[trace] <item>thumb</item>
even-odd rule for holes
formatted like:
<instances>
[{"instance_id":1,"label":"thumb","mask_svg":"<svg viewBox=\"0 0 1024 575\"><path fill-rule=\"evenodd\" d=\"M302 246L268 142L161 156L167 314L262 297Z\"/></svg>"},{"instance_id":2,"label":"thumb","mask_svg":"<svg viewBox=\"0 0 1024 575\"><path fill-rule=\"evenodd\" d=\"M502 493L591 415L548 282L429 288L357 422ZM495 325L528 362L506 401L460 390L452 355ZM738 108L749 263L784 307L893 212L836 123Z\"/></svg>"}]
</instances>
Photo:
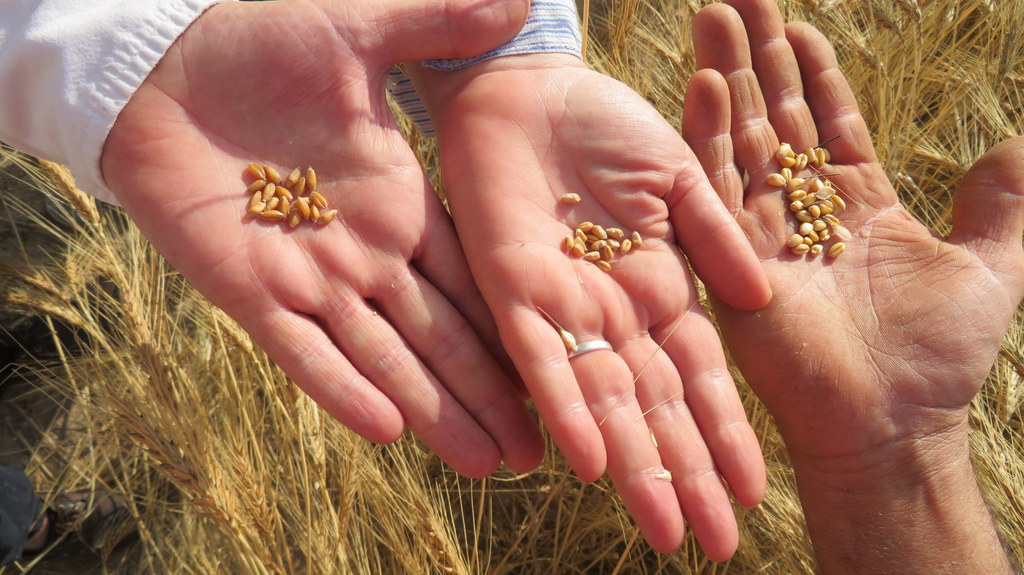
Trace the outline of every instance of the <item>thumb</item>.
<instances>
[{"instance_id":1,"label":"thumb","mask_svg":"<svg viewBox=\"0 0 1024 575\"><path fill-rule=\"evenodd\" d=\"M988 268L998 273L1012 273L1014 267L1020 268L1024 263L1024 250L1021 245L1024 232L1024 137L1017 137L1001 143L982 156L967 172L956 193L953 204L953 228L948 241L965 247L977 255Z\"/></svg>"},{"instance_id":2,"label":"thumb","mask_svg":"<svg viewBox=\"0 0 1024 575\"><path fill-rule=\"evenodd\" d=\"M359 14L366 24L363 28L373 39L371 44L363 43L371 56L389 65L407 61L469 57L487 52L515 36L524 25L529 9L529 0L385 0L364 4L369 13Z\"/></svg>"}]
</instances>

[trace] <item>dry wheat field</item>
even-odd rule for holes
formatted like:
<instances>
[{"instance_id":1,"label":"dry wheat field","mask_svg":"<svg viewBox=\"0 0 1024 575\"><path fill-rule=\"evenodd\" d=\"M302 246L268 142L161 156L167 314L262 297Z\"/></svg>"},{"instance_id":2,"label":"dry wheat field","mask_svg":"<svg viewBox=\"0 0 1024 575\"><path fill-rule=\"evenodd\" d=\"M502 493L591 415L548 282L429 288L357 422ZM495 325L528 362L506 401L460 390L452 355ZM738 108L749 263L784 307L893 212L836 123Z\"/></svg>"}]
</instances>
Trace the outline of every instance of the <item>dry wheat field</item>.
<instances>
[{"instance_id":1,"label":"dry wheat field","mask_svg":"<svg viewBox=\"0 0 1024 575\"><path fill-rule=\"evenodd\" d=\"M742 544L729 563L710 563L690 537L679 552L661 556L646 546L608 483L581 484L551 447L540 468L523 476L504 470L481 481L459 477L408 435L393 445L371 445L328 418L285 377L232 321L199 295L157 255L122 212L99 206L72 187L61 169L5 149L0 160L0 318L31 318L42 337L7 370L0 392L10 405L53 405L44 418L10 410L4 413L31 419L15 430L3 456L20 449L29 474L43 491L104 489L126 496L136 537L126 548L93 560L110 573L385 573L648 574L671 573L792 575L816 571L784 448L770 418L751 391L742 388L746 409L761 440L770 475L766 502L753 510L738 509ZM859 99L885 168L912 213L941 234L949 229L951 196L967 168L993 144L1024 132L1024 3L992 0L809 0L782 2L786 18L810 20L836 45L840 61ZM692 0L579 0L587 31L586 58L591 66L628 84L678 126L686 81L694 71L689 22L704 2ZM979 479L1001 531L1020 562L1024 560L1024 316L1018 313L985 387L972 406L973 454ZM45 556L0 570L0 574L55 572ZM435 149L410 131L410 138L433 174Z\"/></svg>"}]
</instances>

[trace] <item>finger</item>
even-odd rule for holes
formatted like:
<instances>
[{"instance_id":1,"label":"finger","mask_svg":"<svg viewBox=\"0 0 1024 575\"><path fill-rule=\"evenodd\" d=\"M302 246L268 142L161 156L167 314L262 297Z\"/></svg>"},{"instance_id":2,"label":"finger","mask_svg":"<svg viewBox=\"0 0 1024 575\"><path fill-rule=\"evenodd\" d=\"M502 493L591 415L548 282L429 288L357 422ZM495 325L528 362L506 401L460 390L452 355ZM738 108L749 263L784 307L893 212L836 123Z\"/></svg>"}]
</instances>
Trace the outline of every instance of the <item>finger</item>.
<instances>
[{"instance_id":1,"label":"finger","mask_svg":"<svg viewBox=\"0 0 1024 575\"><path fill-rule=\"evenodd\" d=\"M837 138L828 145L832 163L847 165L877 162L868 129L860 112L854 95L845 77L838 67L838 62L831 44L818 30L806 23L797 22L786 25L786 36L792 47L800 69L806 101L812 113L818 134L825 140Z\"/></svg>"},{"instance_id":2,"label":"finger","mask_svg":"<svg viewBox=\"0 0 1024 575\"><path fill-rule=\"evenodd\" d=\"M536 424L511 383L471 327L445 297L436 290L432 284L416 274L410 273L401 280L393 282L384 293L374 298L374 302L408 343L428 369L442 382L445 388L498 445L503 460L511 469L524 472L535 468L543 456L544 443ZM480 472L492 464L480 454ZM492 472L493 467L483 474Z\"/></svg>"},{"instance_id":3,"label":"finger","mask_svg":"<svg viewBox=\"0 0 1024 575\"><path fill-rule=\"evenodd\" d=\"M749 507L759 504L764 496L766 485L766 473L763 458L756 435L749 423L722 349L718 333L710 319L699 308L679 319L676 326L652 330L652 336L657 337L681 377L686 393L686 404L714 460L714 464L725 479L739 502Z\"/></svg>"},{"instance_id":4,"label":"finger","mask_svg":"<svg viewBox=\"0 0 1024 575\"><path fill-rule=\"evenodd\" d=\"M746 310L756 310L767 304L771 298L771 291L767 277L756 254L736 221L720 200L704 174L698 160L694 157L691 166L684 166L665 199L678 243L684 251L697 274L714 294L733 307Z\"/></svg>"},{"instance_id":5,"label":"finger","mask_svg":"<svg viewBox=\"0 0 1024 575\"><path fill-rule=\"evenodd\" d=\"M483 477L493 472L500 460L500 451L490 436L439 382L384 317L355 294L324 290L331 297L321 302L317 313L340 350L364 376L383 392L400 409L409 428L443 460L461 474L473 477Z\"/></svg>"},{"instance_id":6,"label":"finger","mask_svg":"<svg viewBox=\"0 0 1024 575\"><path fill-rule=\"evenodd\" d=\"M608 453L608 473L630 514L651 546L661 552L673 552L681 543L685 528L681 509L671 483L659 477L665 469L660 455L651 438L651 432L636 399L633 377L622 358L612 351L602 350L575 356L570 360L591 412L598 423Z\"/></svg>"},{"instance_id":7,"label":"finger","mask_svg":"<svg viewBox=\"0 0 1024 575\"><path fill-rule=\"evenodd\" d=\"M731 108L728 84L716 70L704 69L694 74L688 83L684 105L682 129L685 140L695 153L711 183L728 211L735 215L742 209L743 197L743 185L741 175L735 164L730 130L731 126Z\"/></svg>"},{"instance_id":8,"label":"finger","mask_svg":"<svg viewBox=\"0 0 1024 575\"><path fill-rule=\"evenodd\" d=\"M784 21L774 0L729 0L729 4L738 12L743 22L750 46L753 66L767 108L769 120L779 140L789 143L798 151L818 144L818 137L813 118L805 100L801 74L792 48L786 38Z\"/></svg>"},{"instance_id":9,"label":"finger","mask_svg":"<svg viewBox=\"0 0 1024 575\"><path fill-rule=\"evenodd\" d=\"M280 368L308 395L330 415L367 440L378 443L389 443L398 439L405 427L402 415L392 401L364 378L338 349L335 344L317 323L307 316L278 308L258 313L243 313L237 316L241 325Z\"/></svg>"},{"instance_id":10,"label":"finger","mask_svg":"<svg viewBox=\"0 0 1024 575\"><path fill-rule=\"evenodd\" d=\"M683 513L695 535L707 555L717 561L725 560L733 554L738 543L738 530L729 498L703 433L694 419L688 397L689 391L673 362L656 341L647 337L647 342L637 344L623 354L637 375L637 397L656 440L658 449L666 468L672 472L672 482Z\"/></svg>"},{"instance_id":11,"label":"finger","mask_svg":"<svg viewBox=\"0 0 1024 575\"><path fill-rule=\"evenodd\" d=\"M367 37L373 44L366 47L375 51L388 64L438 58L457 58L473 56L486 52L512 38L523 27L530 5L523 0L435 0L425 2L421 0L389 0L384 2L365 3L375 11L360 15L365 22L368 33L354 41L365 41ZM351 25L352 14L338 14L338 21L344 25Z\"/></svg>"},{"instance_id":12,"label":"finger","mask_svg":"<svg viewBox=\"0 0 1024 575\"><path fill-rule=\"evenodd\" d=\"M985 154L970 168L957 190L953 205L953 228L949 237L949 241L966 247L978 255L988 268L998 273L1009 275L1018 273L1024 261L1022 250L1022 235L1024 231L1024 137L1018 137L1001 143ZM1018 285L1022 282L1019 276L1016 280Z\"/></svg>"},{"instance_id":13,"label":"finger","mask_svg":"<svg viewBox=\"0 0 1024 575\"><path fill-rule=\"evenodd\" d=\"M565 346L555 329L533 309L519 307L504 314L496 314L504 343L527 387L540 417L553 440L577 475L584 481L596 481L606 470L607 456L600 431L587 405L568 360ZM507 322L507 330L503 324L503 320Z\"/></svg>"},{"instance_id":14,"label":"finger","mask_svg":"<svg viewBox=\"0 0 1024 575\"><path fill-rule=\"evenodd\" d=\"M714 4L701 10L694 19L694 45L699 68L711 68L718 71L726 80L730 89L732 121L732 133L736 162L740 168L751 173L751 180L763 174L763 169L778 147L778 140L768 119L766 106L757 77L752 67L749 43L742 19L734 9L724 4ZM756 185L751 191L764 191L762 187Z\"/></svg>"}]
</instances>

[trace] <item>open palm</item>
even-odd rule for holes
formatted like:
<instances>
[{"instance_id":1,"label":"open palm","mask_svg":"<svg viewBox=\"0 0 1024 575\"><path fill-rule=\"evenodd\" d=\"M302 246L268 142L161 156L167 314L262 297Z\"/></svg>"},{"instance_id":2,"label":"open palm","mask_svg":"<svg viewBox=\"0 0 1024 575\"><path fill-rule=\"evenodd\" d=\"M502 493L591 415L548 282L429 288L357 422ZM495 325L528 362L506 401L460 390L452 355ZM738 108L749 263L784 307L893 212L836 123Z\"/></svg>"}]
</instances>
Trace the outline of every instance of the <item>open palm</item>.
<instances>
[{"instance_id":1,"label":"open palm","mask_svg":"<svg viewBox=\"0 0 1024 575\"><path fill-rule=\"evenodd\" d=\"M775 296L768 307L753 314L725 305L715 305L725 339L748 381L778 421L792 455L827 460L868 453L889 444L965 425L967 406L983 382L1001 338L1024 292L1024 260L1021 248L1022 218L1018 164L1024 151L1024 140L1013 140L995 149L972 169L956 195L953 233L944 240L923 226L904 209L874 154L869 134L828 42L808 24L784 24L772 1L738 0L704 9L695 20L694 40L701 71L690 82L684 112L684 131L728 208L733 211L765 266ZM785 242L795 231L784 194L764 183L768 174L779 169L774 154L781 141L801 150L835 136L828 170L849 207L838 217L853 234L840 258L793 256ZM749 174L749 185L742 184L740 169ZM936 429L920 429L927 420Z\"/></svg>"},{"instance_id":2,"label":"open palm","mask_svg":"<svg viewBox=\"0 0 1024 575\"><path fill-rule=\"evenodd\" d=\"M736 527L720 472L744 504L757 504L764 491L764 470L756 440L740 404L714 328L700 306L677 242L688 248L694 266L721 296L741 307L757 307L768 299L767 287L751 251L681 139L655 111L624 85L587 69L572 56L538 55L495 60L443 78L419 71L421 92L428 94L438 132L447 197L473 273L500 329L502 340L524 380L544 422L571 465L584 480L593 480L606 469L640 528L655 549L671 550L681 542L684 515L710 556L724 560L736 548ZM584 221L641 235L642 246L623 254L617 249L610 272L568 254L562 240ZM577 344L606 339L615 351L601 350L570 358L559 334L544 314L575 336ZM671 212L689 223L674 229L667 221ZM568 192L583 197L578 205L559 201ZM671 483L658 476L666 468L673 474Z\"/></svg>"},{"instance_id":3,"label":"open palm","mask_svg":"<svg viewBox=\"0 0 1024 575\"><path fill-rule=\"evenodd\" d=\"M503 457L512 468L531 469L543 451L538 432L504 371L488 351L497 340L492 323L469 274L452 226L392 119L384 97L384 77L393 63L412 58L461 55L489 48L477 32L493 35L489 43L514 33L519 18L501 2L485 8L449 2L447 12L417 2L337 5L325 2L228 3L212 7L180 37L122 112L110 135L103 156L104 177L126 209L158 250L213 302L233 316L304 391L344 424L372 441L394 441L406 425L458 471L474 476L489 474ZM246 167L252 159L286 172L312 165L319 175L319 191L340 211L335 221L325 226L288 226L246 217Z\"/></svg>"}]
</instances>

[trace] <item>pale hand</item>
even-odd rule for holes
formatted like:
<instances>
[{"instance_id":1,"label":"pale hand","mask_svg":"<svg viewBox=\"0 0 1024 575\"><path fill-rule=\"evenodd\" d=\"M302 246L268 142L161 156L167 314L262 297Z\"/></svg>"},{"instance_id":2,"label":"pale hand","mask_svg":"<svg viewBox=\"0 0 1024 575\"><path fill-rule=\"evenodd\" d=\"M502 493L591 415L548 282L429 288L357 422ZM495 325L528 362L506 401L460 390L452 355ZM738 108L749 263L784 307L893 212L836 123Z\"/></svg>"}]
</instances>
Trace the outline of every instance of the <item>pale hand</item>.
<instances>
[{"instance_id":1,"label":"pale hand","mask_svg":"<svg viewBox=\"0 0 1024 575\"><path fill-rule=\"evenodd\" d=\"M430 107L438 133L446 194L472 270L495 318L504 344L525 382L548 430L578 475L589 482L606 470L646 538L658 550L669 551L680 545L687 520L709 556L722 561L735 551L738 534L724 479L742 504L755 505L763 495L766 479L759 447L734 388L715 328L702 309L678 245L682 246L711 289L741 308L761 307L770 296L758 263L731 216L722 207L691 151L659 114L625 85L585 68L575 56L533 55L501 58L454 73L411 70L418 87ZM562 240L584 221L641 234L643 246L615 256L610 273L567 253ZM615 351L599 350L570 359L559 333L543 313L574 335L577 343L607 339ZM578 193L583 201L572 205L559 200L565 193ZM669 225L670 213L681 226Z\"/></svg>"},{"instance_id":2,"label":"pale hand","mask_svg":"<svg viewBox=\"0 0 1024 575\"><path fill-rule=\"evenodd\" d=\"M773 2L736 0L734 9L718 4L701 11L695 22L694 42L701 71L690 82L685 105L684 131L727 207L733 212L762 260L775 296L767 308L751 313L722 303L714 305L726 342L751 386L776 418L792 456L822 463L856 460L859 456L886 453L887 447L966 427L967 406L985 379L1014 312L1024 294L1024 255L1022 251L1024 138L1007 141L979 160L963 181L955 197L952 234L942 239L918 222L903 207L875 156L866 125L827 40L808 24L795 23L784 26ZM839 258L794 256L785 244L795 230L784 193L765 184L767 175L780 169L775 154L780 141L790 143L797 151L838 136L829 146L832 164L825 168L849 207L837 216L853 236ZM739 169L747 172L750 183L744 187Z\"/></svg>"},{"instance_id":3,"label":"pale hand","mask_svg":"<svg viewBox=\"0 0 1024 575\"><path fill-rule=\"evenodd\" d=\"M464 56L482 51L515 33L525 16L526 3L461 1L440 3L394 0L380 3L276 2L219 4L208 10L178 39L119 116L105 147L101 165L110 188L155 247L214 303L234 317L301 388L342 423L374 442L392 442L407 426L457 470L472 477L490 474L502 459L513 469L530 470L544 453L538 430L492 351L501 349L492 322L473 282L449 220L393 120L385 98L384 80L392 64L409 59ZM341 213L328 225L295 227L246 217L247 164L254 159L284 172L312 165L319 174L319 190Z\"/></svg>"}]
</instances>

